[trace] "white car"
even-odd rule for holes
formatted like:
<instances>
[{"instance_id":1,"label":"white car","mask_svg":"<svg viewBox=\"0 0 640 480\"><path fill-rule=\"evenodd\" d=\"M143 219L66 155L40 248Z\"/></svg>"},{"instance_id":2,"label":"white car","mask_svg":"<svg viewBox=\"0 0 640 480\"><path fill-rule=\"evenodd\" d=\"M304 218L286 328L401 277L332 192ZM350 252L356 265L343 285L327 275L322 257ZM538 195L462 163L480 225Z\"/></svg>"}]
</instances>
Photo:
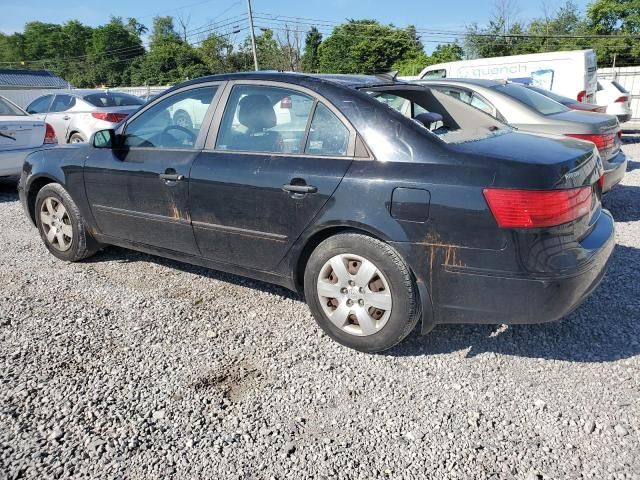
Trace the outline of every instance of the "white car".
<instances>
[{"instance_id":1,"label":"white car","mask_svg":"<svg viewBox=\"0 0 640 480\"><path fill-rule=\"evenodd\" d=\"M32 152L57 143L55 132L49 124L31 117L22 109L5 98L0 96L0 177L20 175L25 157Z\"/></svg>"},{"instance_id":2,"label":"white car","mask_svg":"<svg viewBox=\"0 0 640 480\"><path fill-rule=\"evenodd\" d=\"M606 106L606 113L617 116L620 124L630 120L632 116L631 103L631 95L626 89L615 80L598 80L596 95L596 104Z\"/></svg>"}]
</instances>

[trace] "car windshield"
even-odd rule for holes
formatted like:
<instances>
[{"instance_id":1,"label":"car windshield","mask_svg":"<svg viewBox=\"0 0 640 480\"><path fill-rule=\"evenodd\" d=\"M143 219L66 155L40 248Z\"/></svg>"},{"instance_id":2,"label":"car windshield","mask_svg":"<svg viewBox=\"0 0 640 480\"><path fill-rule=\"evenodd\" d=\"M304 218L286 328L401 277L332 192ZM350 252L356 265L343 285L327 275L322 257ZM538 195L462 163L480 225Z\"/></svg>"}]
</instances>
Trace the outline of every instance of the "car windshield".
<instances>
[{"instance_id":1,"label":"car windshield","mask_svg":"<svg viewBox=\"0 0 640 480\"><path fill-rule=\"evenodd\" d=\"M0 116L25 116L28 114L21 109L9 101L2 97L0 97Z\"/></svg>"},{"instance_id":2,"label":"car windshield","mask_svg":"<svg viewBox=\"0 0 640 480\"><path fill-rule=\"evenodd\" d=\"M558 102L564 104L564 105L576 103L572 98L566 97L538 87L532 86L527 86L527 88Z\"/></svg>"},{"instance_id":3,"label":"car windshield","mask_svg":"<svg viewBox=\"0 0 640 480\"><path fill-rule=\"evenodd\" d=\"M98 92L100 93L95 93L84 96L83 99L92 105L98 107L109 107L132 106L138 106L142 105L146 102L138 97L129 94L108 92Z\"/></svg>"},{"instance_id":4,"label":"car windshield","mask_svg":"<svg viewBox=\"0 0 640 480\"><path fill-rule=\"evenodd\" d=\"M522 103L543 115L551 115L568 111L569 109L563 105L549 98L522 85L510 84L492 86L491 88Z\"/></svg>"}]
</instances>

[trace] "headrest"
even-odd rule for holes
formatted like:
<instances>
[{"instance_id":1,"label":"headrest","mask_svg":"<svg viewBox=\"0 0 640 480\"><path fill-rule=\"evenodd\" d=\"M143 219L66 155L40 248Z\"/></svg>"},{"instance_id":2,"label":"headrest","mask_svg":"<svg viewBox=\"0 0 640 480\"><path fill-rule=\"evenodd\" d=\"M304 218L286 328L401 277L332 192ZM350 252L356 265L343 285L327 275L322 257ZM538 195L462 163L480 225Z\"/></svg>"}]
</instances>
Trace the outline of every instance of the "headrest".
<instances>
[{"instance_id":1,"label":"headrest","mask_svg":"<svg viewBox=\"0 0 640 480\"><path fill-rule=\"evenodd\" d=\"M277 123L276 116L271 102L267 96L255 94L256 95L248 95L242 98L239 103L238 119L241 124L248 128L250 133L264 131L262 130L274 127Z\"/></svg>"}]
</instances>

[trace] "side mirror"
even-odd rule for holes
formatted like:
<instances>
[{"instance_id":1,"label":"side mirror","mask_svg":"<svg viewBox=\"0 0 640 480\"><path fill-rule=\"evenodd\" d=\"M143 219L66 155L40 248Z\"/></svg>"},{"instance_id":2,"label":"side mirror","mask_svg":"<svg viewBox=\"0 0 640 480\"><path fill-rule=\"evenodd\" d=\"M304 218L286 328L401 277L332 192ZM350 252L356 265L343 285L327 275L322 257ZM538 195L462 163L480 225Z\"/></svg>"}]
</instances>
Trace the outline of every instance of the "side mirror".
<instances>
[{"instance_id":1,"label":"side mirror","mask_svg":"<svg viewBox=\"0 0 640 480\"><path fill-rule=\"evenodd\" d=\"M114 129L108 129L106 130L102 130L97 132L93 135L92 144L94 148L98 148L111 149L116 143L116 135Z\"/></svg>"}]
</instances>

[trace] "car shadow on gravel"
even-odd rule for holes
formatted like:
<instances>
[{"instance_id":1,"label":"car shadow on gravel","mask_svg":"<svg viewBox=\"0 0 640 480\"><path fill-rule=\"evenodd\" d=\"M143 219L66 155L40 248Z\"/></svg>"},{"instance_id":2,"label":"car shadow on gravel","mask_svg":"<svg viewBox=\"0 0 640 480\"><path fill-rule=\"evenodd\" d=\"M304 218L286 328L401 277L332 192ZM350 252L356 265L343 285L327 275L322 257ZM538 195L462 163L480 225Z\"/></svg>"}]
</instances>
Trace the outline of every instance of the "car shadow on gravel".
<instances>
[{"instance_id":1,"label":"car shadow on gravel","mask_svg":"<svg viewBox=\"0 0 640 480\"><path fill-rule=\"evenodd\" d=\"M188 273L249 288L263 292L281 296L289 299L302 301L297 294L283 287L211 269L148 254L114 246L110 246L97 254L82 261L87 264L105 262L129 263L140 262L147 262Z\"/></svg>"},{"instance_id":2,"label":"car shadow on gravel","mask_svg":"<svg viewBox=\"0 0 640 480\"><path fill-rule=\"evenodd\" d=\"M605 195L602 202L604 207L611 212L616 222L628 222L640 220L640 208L637 207L640 205L640 187L628 185L620 184L613 188L610 192Z\"/></svg>"},{"instance_id":3,"label":"car shadow on gravel","mask_svg":"<svg viewBox=\"0 0 640 480\"><path fill-rule=\"evenodd\" d=\"M640 355L640 267L640 249L617 245L612 256L607 275L603 282L589 298L575 311L560 321L543 324L502 326L494 325L438 325L428 336L422 336L416 331L406 341L383 354L394 356L430 356L467 350L466 356L470 358L487 353L578 362L611 362Z\"/></svg>"}]
</instances>

